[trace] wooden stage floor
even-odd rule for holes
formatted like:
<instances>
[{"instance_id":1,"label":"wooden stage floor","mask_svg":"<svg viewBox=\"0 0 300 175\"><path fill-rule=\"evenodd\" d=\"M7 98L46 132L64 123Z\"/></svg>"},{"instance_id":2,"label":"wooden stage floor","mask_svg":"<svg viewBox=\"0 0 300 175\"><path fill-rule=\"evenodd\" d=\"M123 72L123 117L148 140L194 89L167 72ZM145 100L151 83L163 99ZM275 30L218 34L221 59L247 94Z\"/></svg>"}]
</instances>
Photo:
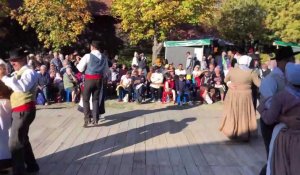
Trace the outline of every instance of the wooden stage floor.
<instances>
[{"instance_id":1,"label":"wooden stage floor","mask_svg":"<svg viewBox=\"0 0 300 175\"><path fill-rule=\"evenodd\" d=\"M115 101L107 101L106 113L97 127L83 128L83 114L77 111L77 107L69 104L58 104L45 107L38 107L37 116L30 129L30 138L34 152L41 168L40 175L257 175L265 162L266 156L261 136L252 140L248 143L242 143L230 141L220 133L218 129L222 113L222 104L185 106L181 107L174 105L163 105L158 103L141 105L124 103L119 103Z\"/></svg>"}]
</instances>

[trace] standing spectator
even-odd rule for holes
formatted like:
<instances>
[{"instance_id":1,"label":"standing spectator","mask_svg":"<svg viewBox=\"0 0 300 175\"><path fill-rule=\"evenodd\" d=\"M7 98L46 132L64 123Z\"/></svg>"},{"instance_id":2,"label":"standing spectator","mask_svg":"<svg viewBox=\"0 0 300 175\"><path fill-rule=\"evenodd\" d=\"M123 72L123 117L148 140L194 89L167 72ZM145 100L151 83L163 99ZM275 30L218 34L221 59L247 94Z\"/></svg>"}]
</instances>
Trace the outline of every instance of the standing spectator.
<instances>
[{"instance_id":1,"label":"standing spectator","mask_svg":"<svg viewBox=\"0 0 300 175\"><path fill-rule=\"evenodd\" d=\"M58 58L58 53L56 52L53 53L54 58L51 60L50 64L53 64L54 65L57 72L59 72L62 67L63 67L62 64L62 63L59 57Z\"/></svg>"},{"instance_id":2,"label":"standing spectator","mask_svg":"<svg viewBox=\"0 0 300 175\"><path fill-rule=\"evenodd\" d=\"M227 56L229 60L229 65L226 66L229 66L229 69L235 67L236 63L237 65L237 60L238 59L234 58L234 55L232 51L230 49L227 53Z\"/></svg>"},{"instance_id":3,"label":"standing spectator","mask_svg":"<svg viewBox=\"0 0 300 175\"><path fill-rule=\"evenodd\" d=\"M133 65L138 66L139 55L138 52L134 52L134 56L132 60L131 66L135 66Z\"/></svg>"},{"instance_id":4,"label":"standing spectator","mask_svg":"<svg viewBox=\"0 0 300 175\"><path fill-rule=\"evenodd\" d=\"M230 70L225 79L229 88L225 100L224 114L221 125L220 129L225 135L231 139L235 139L243 141L249 141L251 135L255 135L257 131L257 124L255 110L253 106L252 99L252 95L251 86L252 82L259 87L260 85L260 80L255 72L254 72L248 67L250 63L251 57L245 55L240 57L238 61L239 66L236 67Z\"/></svg>"},{"instance_id":5,"label":"standing spectator","mask_svg":"<svg viewBox=\"0 0 300 175\"><path fill-rule=\"evenodd\" d=\"M34 121L36 113L35 98L36 85L38 77L37 73L33 70L28 67L26 62L26 58L24 50L20 49L15 49L10 52L10 61L15 71L14 74L16 76L9 77L2 73L0 73L0 78L4 83L4 84L14 91L10 97L12 112L12 124L9 141L9 147L12 155L13 169L13 175L19 175L24 174L24 172L35 173L39 171L39 166L36 160L30 143L28 134L31 123Z\"/></svg>"},{"instance_id":6,"label":"standing spectator","mask_svg":"<svg viewBox=\"0 0 300 175\"><path fill-rule=\"evenodd\" d=\"M66 58L64 61L63 59L62 65L63 63L63 67L60 69L60 74L63 75L65 74L67 68L70 67L71 67L68 60Z\"/></svg>"},{"instance_id":7,"label":"standing spectator","mask_svg":"<svg viewBox=\"0 0 300 175\"><path fill-rule=\"evenodd\" d=\"M36 67L36 69L34 70L39 71L39 68L43 65L44 65L42 56L39 54L37 54L36 57L35 63L34 63Z\"/></svg>"},{"instance_id":8,"label":"standing spectator","mask_svg":"<svg viewBox=\"0 0 300 175\"><path fill-rule=\"evenodd\" d=\"M67 70L66 71L63 76L63 80L64 88L66 91L70 91L71 93L72 98L72 102L75 102L77 90L76 91L76 86L77 80L70 67L69 67L65 69Z\"/></svg>"},{"instance_id":9,"label":"standing spectator","mask_svg":"<svg viewBox=\"0 0 300 175\"><path fill-rule=\"evenodd\" d=\"M144 53L141 53L139 58L138 67L143 70L144 77L146 77L147 73L147 59L144 55Z\"/></svg>"},{"instance_id":10,"label":"standing spectator","mask_svg":"<svg viewBox=\"0 0 300 175\"><path fill-rule=\"evenodd\" d=\"M265 63L264 62L261 66L260 72L260 76L262 79L266 77L267 75L271 73L271 70L269 69L267 64Z\"/></svg>"},{"instance_id":11,"label":"standing spectator","mask_svg":"<svg viewBox=\"0 0 300 175\"><path fill-rule=\"evenodd\" d=\"M204 55L200 63L201 69L202 70L204 70L208 68L207 63L206 57Z\"/></svg>"},{"instance_id":12,"label":"standing spectator","mask_svg":"<svg viewBox=\"0 0 300 175\"><path fill-rule=\"evenodd\" d=\"M117 81L120 81L122 76L127 74L128 70L125 64L122 64L121 70L120 68L119 71L119 80Z\"/></svg>"},{"instance_id":13,"label":"standing spectator","mask_svg":"<svg viewBox=\"0 0 300 175\"><path fill-rule=\"evenodd\" d=\"M186 55L186 70L188 74L191 74L194 66L194 61L192 56L190 52L187 52Z\"/></svg>"},{"instance_id":14,"label":"standing spectator","mask_svg":"<svg viewBox=\"0 0 300 175\"><path fill-rule=\"evenodd\" d=\"M37 85L38 89L38 92L41 92L45 98L46 102L45 101L45 105L48 105L49 101L49 90L50 80L50 76L48 72L47 71L47 67L44 65L42 65L40 69L40 73L39 73Z\"/></svg>"},{"instance_id":15,"label":"standing spectator","mask_svg":"<svg viewBox=\"0 0 300 175\"><path fill-rule=\"evenodd\" d=\"M150 80L151 80L150 89L152 97L151 98L151 102L155 102L156 101L161 102L162 93L163 79L164 81L163 75L164 74L160 73L158 68L156 68L158 67L154 68L155 73L152 73Z\"/></svg>"}]
</instances>

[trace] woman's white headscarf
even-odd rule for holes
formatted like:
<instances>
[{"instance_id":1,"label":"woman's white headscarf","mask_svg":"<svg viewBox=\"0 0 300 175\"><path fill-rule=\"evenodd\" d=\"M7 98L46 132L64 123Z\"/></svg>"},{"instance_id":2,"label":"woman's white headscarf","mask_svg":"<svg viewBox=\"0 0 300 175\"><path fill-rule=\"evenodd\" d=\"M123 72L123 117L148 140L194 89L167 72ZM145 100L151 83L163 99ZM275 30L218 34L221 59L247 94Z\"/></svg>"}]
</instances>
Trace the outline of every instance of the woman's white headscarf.
<instances>
[{"instance_id":1,"label":"woman's white headscarf","mask_svg":"<svg viewBox=\"0 0 300 175\"><path fill-rule=\"evenodd\" d=\"M249 66L252 59L250 56L244 55L237 59L240 69L245 70L249 70Z\"/></svg>"}]
</instances>

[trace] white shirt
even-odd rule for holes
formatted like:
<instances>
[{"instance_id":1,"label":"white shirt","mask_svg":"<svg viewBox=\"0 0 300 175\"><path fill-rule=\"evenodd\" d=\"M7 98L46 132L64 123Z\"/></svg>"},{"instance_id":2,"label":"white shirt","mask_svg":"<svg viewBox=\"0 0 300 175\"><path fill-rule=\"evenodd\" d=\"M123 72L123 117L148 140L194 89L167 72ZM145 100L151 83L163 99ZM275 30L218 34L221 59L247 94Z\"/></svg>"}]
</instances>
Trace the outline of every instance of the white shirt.
<instances>
[{"instance_id":1,"label":"white shirt","mask_svg":"<svg viewBox=\"0 0 300 175\"><path fill-rule=\"evenodd\" d=\"M88 63L90 59L90 54L85 54L81 59L79 63L78 63L76 67L77 67L77 68L80 72L84 72L86 69ZM92 50L91 53L92 54L96 56L97 58L101 60L101 59L105 59L103 54L102 54L97 50ZM107 63L107 65L104 72L105 75L110 71L108 65Z\"/></svg>"},{"instance_id":2,"label":"white shirt","mask_svg":"<svg viewBox=\"0 0 300 175\"><path fill-rule=\"evenodd\" d=\"M176 69L175 72L176 75L186 75L186 70L183 69L183 70Z\"/></svg>"},{"instance_id":3,"label":"white shirt","mask_svg":"<svg viewBox=\"0 0 300 175\"><path fill-rule=\"evenodd\" d=\"M197 71L195 69L192 73L194 78L197 77L199 77L200 76L202 72L201 71Z\"/></svg>"},{"instance_id":4,"label":"white shirt","mask_svg":"<svg viewBox=\"0 0 300 175\"><path fill-rule=\"evenodd\" d=\"M28 67L28 65L24 65L19 71L23 71L21 70L26 69L28 70L25 70L19 79L16 78L16 73L18 72L14 72L12 77L4 76L2 79L2 80L6 86L10 87L14 92L28 92L36 85L38 78L38 74L33 70Z\"/></svg>"},{"instance_id":5,"label":"white shirt","mask_svg":"<svg viewBox=\"0 0 300 175\"><path fill-rule=\"evenodd\" d=\"M132 64L131 63L132 67L134 65L138 66L138 61L137 57L133 57Z\"/></svg>"},{"instance_id":6,"label":"white shirt","mask_svg":"<svg viewBox=\"0 0 300 175\"><path fill-rule=\"evenodd\" d=\"M121 78L121 82L122 84L121 85L126 88L130 86L128 85L130 85L132 80L130 79L132 78L127 78L126 75L123 75Z\"/></svg>"},{"instance_id":7,"label":"white shirt","mask_svg":"<svg viewBox=\"0 0 300 175\"><path fill-rule=\"evenodd\" d=\"M157 89L161 86L160 85L158 85L163 83L163 75L162 73L158 73L154 72L156 73L152 73L151 78L151 82L150 86Z\"/></svg>"}]
</instances>

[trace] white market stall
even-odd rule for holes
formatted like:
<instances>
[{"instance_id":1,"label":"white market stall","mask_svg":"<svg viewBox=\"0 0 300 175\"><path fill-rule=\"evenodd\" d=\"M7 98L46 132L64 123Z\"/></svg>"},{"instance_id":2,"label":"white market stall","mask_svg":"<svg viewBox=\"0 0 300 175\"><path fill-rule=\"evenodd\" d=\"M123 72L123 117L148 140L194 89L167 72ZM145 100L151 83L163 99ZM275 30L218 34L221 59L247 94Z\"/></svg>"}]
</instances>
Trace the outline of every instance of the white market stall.
<instances>
[{"instance_id":1,"label":"white market stall","mask_svg":"<svg viewBox=\"0 0 300 175\"><path fill-rule=\"evenodd\" d=\"M200 61L203 56L205 46L209 46L212 44L212 40L210 39L198 39L200 40L196 40L176 41L166 41L164 42L165 52L165 58L169 61L167 62L172 63L177 67L178 64L183 64L185 68L186 60L186 53L189 52L190 52L193 57L195 57Z\"/></svg>"}]
</instances>

